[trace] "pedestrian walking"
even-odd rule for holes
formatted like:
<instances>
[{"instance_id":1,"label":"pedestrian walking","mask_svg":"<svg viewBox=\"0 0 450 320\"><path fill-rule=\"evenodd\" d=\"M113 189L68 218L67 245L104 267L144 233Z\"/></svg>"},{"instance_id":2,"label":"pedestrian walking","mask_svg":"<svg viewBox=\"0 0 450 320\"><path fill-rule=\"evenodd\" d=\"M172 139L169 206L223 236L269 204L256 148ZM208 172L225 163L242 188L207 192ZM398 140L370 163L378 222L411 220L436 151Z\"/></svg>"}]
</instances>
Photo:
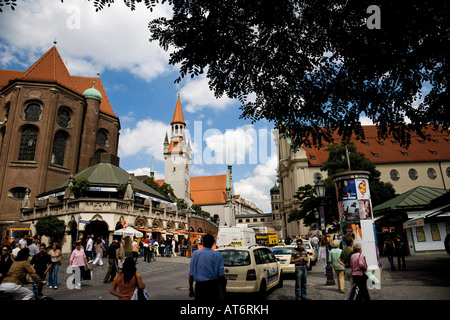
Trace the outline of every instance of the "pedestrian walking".
<instances>
[{"instance_id":1,"label":"pedestrian walking","mask_svg":"<svg viewBox=\"0 0 450 320\"><path fill-rule=\"evenodd\" d=\"M345 269L344 265L339 262L339 261L342 251L339 247L340 243L340 242L336 240L332 242L332 249L329 254L329 260L336 274L339 293L340 292L344 294L345 292L345 275L344 273Z\"/></svg>"},{"instance_id":2,"label":"pedestrian walking","mask_svg":"<svg viewBox=\"0 0 450 320\"><path fill-rule=\"evenodd\" d=\"M39 253L34 255L31 259L30 263L34 268L36 272L36 273L41 279L45 279L47 274L51 267L52 263L52 262L51 258L49 254L45 252L46 248L45 244L41 244L39 247ZM43 285L42 283L38 283L37 288L37 292L39 296L42 296Z\"/></svg>"},{"instance_id":3,"label":"pedestrian walking","mask_svg":"<svg viewBox=\"0 0 450 320\"><path fill-rule=\"evenodd\" d=\"M136 265L137 263L137 261L139 257L139 246L135 238L134 241L133 241L131 246L132 256L134 258Z\"/></svg>"},{"instance_id":4,"label":"pedestrian walking","mask_svg":"<svg viewBox=\"0 0 450 320\"><path fill-rule=\"evenodd\" d=\"M122 270L124 261L126 256L125 247L125 240L123 239L119 242L119 246L116 252L117 259L118 271L120 271Z\"/></svg>"},{"instance_id":5,"label":"pedestrian walking","mask_svg":"<svg viewBox=\"0 0 450 320\"><path fill-rule=\"evenodd\" d=\"M213 236L208 234L203 237L204 247L200 250L195 251L192 255L190 266L188 282L189 282L189 297L195 297L195 300L204 301L215 301L224 299L224 293L226 289L226 281L224 268L224 264L222 256L218 251L212 250L215 241ZM195 281L195 291L193 286Z\"/></svg>"},{"instance_id":6,"label":"pedestrian walking","mask_svg":"<svg viewBox=\"0 0 450 320\"><path fill-rule=\"evenodd\" d=\"M402 237L401 235L397 235L396 238L396 249L398 270L406 271L406 264L405 257L407 253L407 246L405 241Z\"/></svg>"},{"instance_id":7,"label":"pedestrian walking","mask_svg":"<svg viewBox=\"0 0 450 320\"><path fill-rule=\"evenodd\" d=\"M173 237L171 242L172 250L172 256L175 257L177 256L176 252L177 250L176 251L177 247L176 242L174 238Z\"/></svg>"},{"instance_id":8,"label":"pedestrian walking","mask_svg":"<svg viewBox=\"0 0 450 320\"><path fill-rule=\"evenodd\" d=\"M32 257L37 254L39 253L39 248L37 244L37 240L33 239L32 242L29 247L30 251L30 257Z\"/></svg>"},{"instance_id":9,"label":"pedestrian walking","mask_svg":"<svg viewBox=\"0 0 450 320\"><path fill-rule=\"evenodd\" d=\"M165 245L167 256L168 257L170 258L171 253L172 241L169 236L168 238L167 236L166 242L165 240Z\"/></svg>"},{"instance_id":10,"label":"pedestrian walking","mask_svg":"<svg viewBox=\"0 0 450 320\"><path fill-rule=\"evenodd\" d=\"M297 247L293 249L290 260L290 263L295 263L295 300L307 300L307 268L309 260L309 256L307 251L303 247L303 242L301 238L298 238L296 241Z\"/></svg>"},{"instance_id":11,"label":"pedestrian walking","mask_svg":"<svg viewBox=\"0 0 450 320\"><path fill-rule=\"evenodd\" d=\"M145 239L146 240L143 240L144 257L144 261L150 262L150 257L151 243L151 239L150 241L148 234Z\"/></svg>"},{"instance_id":12,"label":"pedestrian walking","mask_svg":"<svg viewBox=\"0 0 450 320\"><path fill-rule=\"evenodd\" d=\"M58 247L56 242L55 241L52 245L52 249L47 253L50 255L51 261L51 267L48 273L49 274L49 278L48 282L49 284L49 288L52 288L56 290L58 287L58 276L59 268L62 263L62 256L61 251Z\"/></svg>"},{"instance_id":13,"label":"pedestrian walking","mask_svg":"<svg viewBox=\"0 0 450 320\"><path fill-rule=\"evenodd\" d=\"M81 287L81 281L84 277L85 273L85 268L88 264L84 249L82 249L81 241L77 241L75 245L75 249L73 250L69 260L69 265L73 267L78 267L80 271L80 278L75 280L78 280L79 282L75 284L75 289L80 289Z\"/></svg>"},{"instance_id":14,"label":"pedestrian walking","mask_svg":"<svg viewBox=\"0 0 450 320\"><path fill-rule=\"evenodd\" d=\"M350 263L352 268L352 275L356 285L358 289L358 294L357 292L356 300L370 300L370 298L367 287L367 277L365 274L367 271L367 264L365 260L365 256L362 253L362 248L360 243L355 243L353 246L354 253L352 255L350 259Z\"/></svg>"},{"instance_id":15,"label":"pedestrian walking","mask_svg":"<svg viewBox=\"0 0 450 320\"><path fill-rule=\"evenodd\" d=\"M98 262L100 266L104 266L102 265L104 264L102 259L103 253L106 249L104 247L103 242L100 237L99 237L95 243L94 245L95 259L92 264L92 266L95 266Z\"/></svg>"},{"instance_id":16,"label":"pedestrian walking","mask_svg":"<svg viewBox=\"0 0 450 320\"><path fill-rule=\"evenodd\" d=\"M117 240L113 240L111 244L109 246L107 250L107 255L109 266L106 274L105 275L103 282L105 283L110 282L113 280L116 275L117 271L117 261L116 257L117 257L116 251L119 247L118 242Z\"/></svg>"},{"instance_id":17,"label":"pedestrian walking","mask_svg":"<svg viewBox=\"0 0 450 320\"><path fill-rule=\"evenodd\" d=\"M325 236L323 235L320 237L319 244L318 261L322 262L324 274L326 274L327 260L327 256L326 258L327 252L327 240Z\"/></svg>"},{"instance_id":18,"label":"pedestrian walking","mask_svg":"<svg viewBox=\"0 0 450 320\"><path fill-rule=\"evenodd\" d=\"M310 241L312 245L315 249L318 255L319 251L319 239L317 235L315 234L311 239Z\"/></svg>"},{"instance_id":19,"label":"pedestrian walking","mask_svg":"<svg viewBox=\"0 0 450 320\"><path fill-rule=\"evenodd\" d=\"M27 280L27 275L30 275L36 282L44 284L46 283L38 276L28 260L29 256L29 248L25 248L20 250L16 257L7 274L0 285L0 290L4 291L11 296L13 300L31 300L34 295L32 291L26 287L28 285Z\"/></svg>"},{"instance_id":20,"label":"pedestrian walking","mask_svg":"<svg viewBox=\"0 0 450 320\"><path fill-rule=\"evenodd\" d=\"M93 250L94 242L93 237L94 239L94 235L88 235L87 237L88 239L86 244L86 248L85 252L88 263L92 263L93 259L94 259L93 254Z\"/></svg>"},{"instance_id":21,"label":"pedestrian walking","mask_svg":"<svg viewBox=\"0 0 450 320\"><path fill-rule=\"evenodd\" d=\"M349 281L349 287L348 287L346 295L345 300L353 300L356 290L356 285L353 278L352 274L353 270L350 264L350 259L352 254L354 253L353 248L353 238L349 235L345 240L346 247L342 250L341 254L339 259L341 264L344 265L344 275L345 279Z\"/></svg>"},{"instance_id":22,"label":"pedestrian walking","mask_svg":"<svg viewBox=\"0 0 450 320\"><path fill-rule=\"evenodd\" d=\"M18 241L16 244L15 242L15 247L12 249L11 254L12 257L15 262L15 260L19 252L22 248L20 243Z\"/></svg>"},{"instance_id":23,"label":"pedestrian walking","mask_svg":"<svg viewBox=\"0 0 450 320\"><path fill-rule=\"evenodd\" d=\"M395 250L396 250L394 242L391 238L390 235L386 235L386 239L384 243L383 252L387 257L391 267L391 270L394 271L396 270L396 267L394 263L394 258Z\"/></svg>"},{"instance_id":24,"label":"pedestrian walking","mask_svg":"<svg viewBox=\"0 0 450 320\"><path fill-rule=\"evenodd\" d=\"M119 298L119 300L131 300L135 292L136 288L145 289L145 285L140 274L136 272L136 265L134 259L131 257L127 257L124 262L122 272L117 275L114 279L111 285L110 289L110 293L115 296Z\"/></svg>"},{"instance_id":25,"label":"pedestrian walking","mask_svg":"<svg viewBox=\"0 0 450 320\"><path fill-rule=\"evenodd\" d=\"M28 248L28 236L29 235L25 234L22 239L19 240L19 242L21 245L21 249Z\"/></svg>"}]
</instances>

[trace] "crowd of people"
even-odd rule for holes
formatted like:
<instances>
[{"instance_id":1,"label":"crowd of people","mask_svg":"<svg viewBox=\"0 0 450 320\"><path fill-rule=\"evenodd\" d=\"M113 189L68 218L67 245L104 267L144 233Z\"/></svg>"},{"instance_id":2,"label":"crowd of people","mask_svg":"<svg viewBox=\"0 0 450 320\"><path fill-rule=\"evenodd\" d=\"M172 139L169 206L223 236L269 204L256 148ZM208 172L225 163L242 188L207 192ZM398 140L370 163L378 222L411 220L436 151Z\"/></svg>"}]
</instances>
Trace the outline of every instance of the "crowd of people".
<instances>
[{"instance_id":1,"label":"crowd of people","mask_svg":"<svg viewBox=\"0 0 450 320\"><path fill-rule=\"evenodd\" d=\"M200 300L212 297L203 293L213 291L220 293L216 286L224 288L226 284L223 274L223 261L219 253L211 249L215 239L209 235L203 237L203 249L199 250L197 242L191 244L187 241L182 241L178 244L174 239L169 238L160 242L148 236L132 240L131 248L127 248L124 238L120 241L114 239L111 244L101 238L94 239L94 235L88 235L84 240L82 236L76 242L69 259L69 265L79 269L80 277L74 288L80 288L81 280L90 280L90 270L95 267L104 265L103 258L107 258L108 264L103 283L111 283L110 293L122 300L136 297L135 291L146 288L142 278L136 271L136 265L140 257L145 262L149 262L153 255L164 257L172 257L178 255L187 256L187 250L192 249L191 267L189 272L190 296ZM2 253L0 261L0 288L14 299L29 299L43 297L42 290L48 276L48 286L52 289L58 289L58 270L61 265L62 253L56 242L49 249L35 237L31 241L26 236L13 242L11 246L5 243L2 246ZM367 263L360 243L354 242L352 237L347 237L342 241L339 236L313 236L308 239L311 244L318 252L318 261L323 263L324 271L327 264L327 257L336 275L338 291L345 295L345 300L370 300L367 284ZM309 257L303 246L303 239L299 238L295 240L297 247L292 251L291 262L295 264L295 298L299 300L307 299L307 266ZM397 254L398 270L405 270L406 244L399 235L393 241L390 235L386 235L381 252L387 256L392 270L396 270L393 257ZM202 261L215 261L207 265L211 268L204 268ZM33 291L26 287L33 282ZM345 280L350 284L345 288ZM193 290L194 281L197 289Z\"/></svg>"},{"instance_id":2,"label":"crowd of people","mask_svg":"<svg viewBox=\"0 0 450 320\"><path fill-rule=\"evenodd\" d=\"M145 262L149 262L153 256L166 257L173 257L178 255L187 256L187 250L192 249L193 253L199 248L196 240L191 246L185 238L179 243L170 237L160 242L149 236L134 239L130 248L126 246L126 240L113 239L111 243L99 237L95 238L93 234L79 237L73 245L73 249L69 258L69 264L80 276L74 279L74 288L79 289L83 280L90 280L92 268L102 266L106 263L102 260L106 258L108 265L103 282L111 284L110 293L121 299L132 299L131 288L145 289L140 275L135 272L139 257ZM11 299L38 299L43 297L42 288L47 283L49 289L58 289L58 274L62 261L62 253L57 243L53 243L50 249L36 236L32 239L28 239L28 234L22 238L16 238L10 245L7 238L2 242L2 252L0 260L0 290L7 294ZM29 284L33 283L33 291L28 288Z\"/></svg>"}]
</instances>

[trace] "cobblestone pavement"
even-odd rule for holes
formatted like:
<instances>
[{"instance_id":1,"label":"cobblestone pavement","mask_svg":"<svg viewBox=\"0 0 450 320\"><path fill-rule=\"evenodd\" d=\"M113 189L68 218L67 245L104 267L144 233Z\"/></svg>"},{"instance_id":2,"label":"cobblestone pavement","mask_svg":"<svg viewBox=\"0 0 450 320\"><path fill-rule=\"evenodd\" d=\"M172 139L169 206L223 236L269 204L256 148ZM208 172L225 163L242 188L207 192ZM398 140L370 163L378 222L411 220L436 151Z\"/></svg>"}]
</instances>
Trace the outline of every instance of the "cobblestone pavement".
<instances>
[{"instance_id":1,"label":"cobblestone pavement","mask_svg":"<svg viewBox=\"0 0 450 320\"><path fill-rule=\"evenodd\" d=\"M371 300L450 300L450 256L443 254L425 254L406 257L406 271L391 271L390 266L386 257L381 258L382 269L381 272L381 289L370 289L369 293ZM326 280L321 263L317 263L308 274L307 287L308 298L312 300L345 300L345 295L340 293L337 288L337 284L329 286L326 285ZM268 297L269 300L294 300L294 287L293 280L284 282L283 288L277 289L276 293ZM345 284L347 289L349 283L346 280ZM336 280L335 274L333 273L334 279ZM293 277L288 277L288 279L293 279Z\"/></svg>"},{"instance_id":2,"label":"cobblestone pavement","mask_svg":"<svg viewBox=\"0 0 450 320\"><path fill-rule=\"evenodd\" d=\"M137 268L137 272L144 275L154 272L162 270L167 270L174 267L178 264L190 264L190 259L186 257L179 256L175 257L163 257L159 256L161 257L157 257L156 261L144 262L143 258L138 258ZM103 266L95 265L97 266L92 267L92 273L93 277L91 280L87 280L83 281L83 285L87 286L91 285L95 283L102 282L105 276L109 266L107 258L103 258ZM68 277L72 275L66 272L68 266L69 254L64 254L58 275L58 282L61 287L66 287L66 282Z\"/></svg>"},{"instance_id":3,"label":"cobblestone pavement","mask_svg":"<svg viewBox=\"0 0 450 320\"><path fill-rule=\"evenodd\" d=\"M382 256L381 289L368 290L372 300L450 300L450 256L443 254L434 254L430 255L420 255L410 256L406 258L407 271L391 271L387 259ZM312 301L335 300L344 300L345 295L338 292L337 285L327 286L321 263L317 263L308 274L308 286L307 290L308 296ZM176 257L160 257L150 263L144 262L142 258L138 258L137 271L142 274L146 275L163 270L168 270L179 267L180 264L190 264L190 258L178 256ZM294 283L292 275L285 278L283 288L276 289L268 296L266 300L294 300ZM102 282L108 269L107 259L103 258L104 265L93 267L93 279L82 282L83 287L89 287ZM66 273L69 255L63 255L63 263L58 274L59 290L67 290L66 281L70 274Z\"/></svg>"}]
</instances>

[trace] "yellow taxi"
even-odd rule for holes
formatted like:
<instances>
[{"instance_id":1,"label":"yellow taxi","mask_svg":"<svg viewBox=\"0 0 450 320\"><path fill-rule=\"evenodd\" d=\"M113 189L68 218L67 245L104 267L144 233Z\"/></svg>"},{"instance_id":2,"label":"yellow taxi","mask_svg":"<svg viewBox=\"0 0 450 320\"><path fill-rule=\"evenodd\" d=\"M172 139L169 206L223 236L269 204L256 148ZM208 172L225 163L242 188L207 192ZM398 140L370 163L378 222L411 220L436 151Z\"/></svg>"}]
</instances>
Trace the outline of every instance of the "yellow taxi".
<instances>
[{"instance_id":1,"label":"yellow taxi","mask_svg":"<svg viewBox=\"0 0 450 320\"><path fill-rule=\"evenodd\" d=\"M282 271L281 267L275 256L269 248L262 246L230 246L217 249L222 255L224 262L225 274L227 281L226 291L230 293L258 293L264 295L273 288L283 286Z\"/></svg>"}]
</instances>

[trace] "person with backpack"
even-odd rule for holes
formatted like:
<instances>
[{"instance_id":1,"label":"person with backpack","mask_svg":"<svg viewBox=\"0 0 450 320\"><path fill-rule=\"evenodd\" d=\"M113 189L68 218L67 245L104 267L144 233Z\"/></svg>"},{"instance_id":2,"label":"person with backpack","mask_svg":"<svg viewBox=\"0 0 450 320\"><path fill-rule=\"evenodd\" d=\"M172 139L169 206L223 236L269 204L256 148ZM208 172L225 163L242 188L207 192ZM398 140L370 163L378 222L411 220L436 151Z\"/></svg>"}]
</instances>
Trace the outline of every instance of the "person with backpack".
<instances>
[{"instance_id":1,"label":"person with backpack","mask_svg":"<svg viewBox=\"0 0 450 320\"><path fill-rule=\"evenodd\" d=\"M103 282L105 283L112 282L116 275L117 271L117 258L116 251L119 247L119 245L118 240L114 239L108 248L106 254L107 252L107 255L109 266L108 270L104 278Z\"/></svg>"},{"instance_id":2,"label":"person with backpack","mask_svg":"<svg viewBox=\"0 0 450 320\"><path fill-rule=\"evenodd\" d=\"M393 258L395 253L396 248L395 247L394 241L392 240L391 239L390 235L386 235L386 240L384 244L383 251L384 254L386 255L391 266L391 270L394 271L396 270L396 266L395 266Z\"/></svg>"}]
</instances>

